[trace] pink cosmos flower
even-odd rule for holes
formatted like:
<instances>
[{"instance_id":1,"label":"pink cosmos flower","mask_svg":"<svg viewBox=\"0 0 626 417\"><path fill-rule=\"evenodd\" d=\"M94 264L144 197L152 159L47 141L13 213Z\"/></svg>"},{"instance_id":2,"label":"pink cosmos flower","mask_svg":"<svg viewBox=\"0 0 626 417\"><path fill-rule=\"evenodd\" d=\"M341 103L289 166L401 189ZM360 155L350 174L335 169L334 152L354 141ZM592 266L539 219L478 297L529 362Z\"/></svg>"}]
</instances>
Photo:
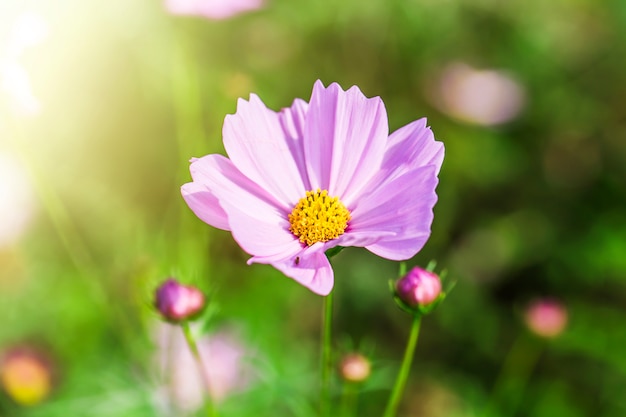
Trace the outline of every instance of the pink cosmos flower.
<instances>
[{"instance_id":1,"label":"pink cosmos flower","mask_svg":"<svg viewBox=\"0 0 626 417\"><path fill-rule=\"evenodd\" d=\"M241 13L258 9L263 6L265 0L166 0L165 5L168 11L173 14L182 15L195 15L205 17L211 19L226 19Z\"/></svg>"},{"instance_id":2,"label":"pink cosmos flower","mask_svg":"<svg viewBox=\"0 0 626 417\"><path fill-rule=\"evenodd\" d=\"M236 114L226 116L223 128L223 139L228 158L215 154L192 160L190 169L193 181L182 186L182 194L188 205L200 219L217 228L231 231L235 240L252 257L247 263L270 264L319 295L328 295L333 287L333 271L324 251L337 246L364 247L375 254L391 260L404 260L412 257L421 249L429 237L434 205L437 199L435 191L444 154L443 143L435 141L425 119L416 120L389 135L386 110L380 97L366 98L356 86L344 92L336 82L327 87L317 80L309 103L296 98L291 107L277 112L268 109L256 95L252 94L249 101L239 100Z\"/></svg>"}]
</instances>

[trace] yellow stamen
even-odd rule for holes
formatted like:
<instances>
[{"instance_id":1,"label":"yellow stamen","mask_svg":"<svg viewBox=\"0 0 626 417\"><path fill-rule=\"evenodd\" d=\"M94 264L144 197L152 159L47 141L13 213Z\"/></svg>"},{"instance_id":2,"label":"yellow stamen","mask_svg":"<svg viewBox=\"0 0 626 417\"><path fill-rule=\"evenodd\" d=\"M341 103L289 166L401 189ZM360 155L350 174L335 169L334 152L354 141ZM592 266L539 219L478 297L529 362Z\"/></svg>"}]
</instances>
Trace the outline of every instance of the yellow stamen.
<instances>
[{"instance_id":1,"label":"yellow stamen","mask_svg":"<svg viewBox=\"0 0 626 417\"><path fill-rule=\"evenodd\" d=\"M290 226L289 230L302 242L310 246L318 242L325 242L336 238L340 236L344 233L350 219L350 213L339 199L338 197L328 197L328 190L323 190L317 189L317 191L307 191L306 196L299 200L289 217Z\"/></svg>"}]
</instances>

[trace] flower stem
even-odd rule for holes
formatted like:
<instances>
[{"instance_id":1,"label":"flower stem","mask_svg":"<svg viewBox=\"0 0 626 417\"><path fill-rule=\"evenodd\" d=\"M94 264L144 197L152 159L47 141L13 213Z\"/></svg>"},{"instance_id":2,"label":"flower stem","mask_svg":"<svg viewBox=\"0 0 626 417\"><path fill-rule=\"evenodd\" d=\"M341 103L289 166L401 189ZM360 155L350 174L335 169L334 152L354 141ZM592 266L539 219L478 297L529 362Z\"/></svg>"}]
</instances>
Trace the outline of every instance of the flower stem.
<instances>
[{"instance_id":1,"label":"flower stem","mask_svg":"<svg viewBox=\"0 0 626 417\"><path fill-rule=\"evenodd\" d=\"M206 412L208 417L217 417L218 415L211 397L210 385L210 381L206 372L207 368L200 354L195 340L192 333L188 321L182 321L181 325L185 338L197 364L200 375L206 390L206 398L205 402Z\"/></svg>"},{"instance_id":2,"label":"flower stem","mask_svg":"<svg viewBox=\"0 0 626 417\"><path fill-rule=\"evenodd\" d=\"M322 320L323 324L321 363L322 370L321 383L320 412L320 417L324 417L329 415L330 399L330 388L332 369L333 365L332 360L332 348L331 344L332 328L333 296L333 291L324 298L323 316Z\"/></svg>"},{"instance_id":3,"label":"flower stem","mask_svg":"<svg viewBox=\"0 0 626 417\"><path fill-rule=\"evenodd\" d=\"M481 415L487 417L494 415L515 415L516 411L523 396L524 391L533 370L541 353L541 346L533 340L529 340L525 334L521 334L513 344L507 355L494 385L494 388L486 406ZM499 403L501 408L505 407L508 409L497 409Z\"/></svg>"},{"instance_id":4,"label":"flower stem","mask_svg":"<svg viewBox=\"0 0 626 417\"><path fill-rule=\"evenodd\" d=\"M405 351L401 367L384 413L384 417L395 417L406 383L411 367L412 361L417 343L421 321L421 315L416 314L414 317L409 337Z\"/></svg>"},{"instance_id":5,"label":"flower stem","mask_svg":"<svg viewBox=\"0 0 626 417\"><path fill-rule=\"evenodd\" d=\"M341 412L340 417L351 417L354 415L357 402L358 392L358 385L354 383L348 382L344 384L344 388L342 396Z\"/></svg>"},{"instance_id":6,"label":"flower stem","mask_svg":"<svg viewBox=\"0 0 626 417\"><path fill-rule=\"evenodd\" d=\"M14 121L9 124L10 129L8 136L19 158L28 171L34 189L42 204L61 243L78 273L83 276L90 292L99 307L110 305L103 286L99 284L99 280L93 279L94 275L98 274L96 265L86 243L78 232L76 225L63 200L51 183L50 179L41 171L35 162L36 156L29 145L21 123Z\"/></svg>"}]
</instances>

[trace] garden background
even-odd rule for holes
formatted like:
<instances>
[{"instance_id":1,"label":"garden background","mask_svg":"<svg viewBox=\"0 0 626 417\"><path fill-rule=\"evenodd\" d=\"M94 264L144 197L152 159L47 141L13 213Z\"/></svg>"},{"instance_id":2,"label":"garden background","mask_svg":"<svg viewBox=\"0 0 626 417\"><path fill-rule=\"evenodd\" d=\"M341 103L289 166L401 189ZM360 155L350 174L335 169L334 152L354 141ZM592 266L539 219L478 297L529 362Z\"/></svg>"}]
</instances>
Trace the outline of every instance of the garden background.
<instances>
[{"instance_id":1,"label":"garden background","mask_svg":"<svg viewBox=\"0 0 626 417\"><path fill-rule=\"evenodd\" d=\"M180 197L180 186L189 180L188 159L223 151L221 129L225 114L235 113L237 99L256 92L270 109L288 107L296 96L308 100L315 80L360 88L367 96L380 96L386 104L391 131L423 116L446 149L430 241L408 264L424 266L433 258L457 286L433 314L425 318L400 416L481 417L488 408L501 417L626 416L626 2L619 0L498 1L494 0L268 0L262 8L221 20L171 14L159 0L29 1L3 0L0 11L0 352L34 351L52 374L51 387L34 405L22 404L5 390L0 395L0 417L201 415L178 404L162 357L173 354L161 346L164 327L151 305L155 287L170 275L198 286L209 295L208 319L198 331L226 338L241 348L244 380L228 386L219 406L221 416L315 416L318 393L319 337L322 299L267 265L246 265L247 256L226 232L213 229L196 218ZM397 276L398 265L356 248L348 248L335 258L335 345L338 354L358 350L370 358L374 374L361 387L358 416L380 416L401 359L410 320L392 301L387 282ZM524 308L537 297L557 298L569 311L569 324L561 335L547 341L532 335L524 326Z\"/></svg>"}]
</instances>

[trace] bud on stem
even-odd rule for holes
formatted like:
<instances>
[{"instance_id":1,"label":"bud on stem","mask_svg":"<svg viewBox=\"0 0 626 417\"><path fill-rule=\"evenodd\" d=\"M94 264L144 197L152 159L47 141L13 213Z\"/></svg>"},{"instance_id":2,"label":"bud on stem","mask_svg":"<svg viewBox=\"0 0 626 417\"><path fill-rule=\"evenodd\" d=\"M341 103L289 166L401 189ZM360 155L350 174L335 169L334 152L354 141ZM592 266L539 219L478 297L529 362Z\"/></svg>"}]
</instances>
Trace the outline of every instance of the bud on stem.
<instances>
[{"instance_id":1,"label":"bud on stem","mask_svg":"<svg viewBox=\"0 0 626 417\"><path fill-rule=\"evenodd\" d=\"M192 318L200 312L205 307L205 298L202 292L195 287L179 284L174 278L170 278L162 284L156 289L155 296L155 306L164 319L173 322L178 322Z\"/></svg>"}]
</instances>

